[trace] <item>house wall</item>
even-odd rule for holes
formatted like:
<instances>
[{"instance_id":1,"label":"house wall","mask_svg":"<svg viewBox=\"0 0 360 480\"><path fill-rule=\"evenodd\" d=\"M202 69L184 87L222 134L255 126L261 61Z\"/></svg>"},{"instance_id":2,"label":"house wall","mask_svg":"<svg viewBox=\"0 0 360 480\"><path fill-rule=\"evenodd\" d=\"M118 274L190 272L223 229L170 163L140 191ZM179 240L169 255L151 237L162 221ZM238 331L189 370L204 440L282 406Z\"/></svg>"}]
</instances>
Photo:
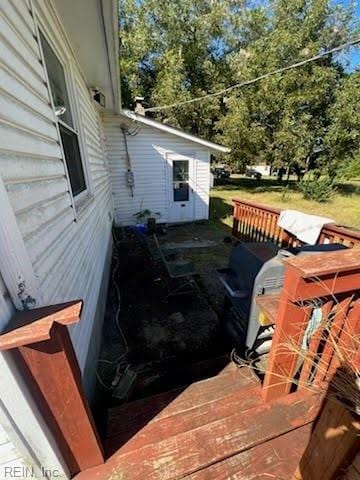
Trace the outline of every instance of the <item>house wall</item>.
<instances>
[{"instance_id":1,"label":"house wall","mask_svg":"<svg viewBox=\"0 0 360 480\"><path fill-rule=\"evenodd\" d=\"M27 467L25 460L20 454L15 446L9 439L4 429L0 425L0 478L4 479L11 478L10 475L11 472L25 472Z\"/></svg>"},{"instance_id":2,"label":"house wall","mask_svg":"<svg viewBox=\"0 0 360 480\"><path fill-rule=\"evenodd\" d=\"M125 175L127 170L126 153L123 135L120 128L121 117L105 116L104 121L105 138L108 154L115 215L115 221L117 225L129 225L134 224L136 220L134 214L143 209L148 209L154 212L161 212L160 222L168 222L168 207L169 201L168 178L166 170L166 153L173 153L194 155L196 160L194 182L195 192L194 220L208 219L210 172L210 155L208 149L192 142L148 126L142 125L135 136L127 135L127 141L132 167L135 177L134 197L130 196L130 191L125 182ZM136 131L135 124L129 127L129 132Z\"/></svg>"},{"instance_id":3,"label":"house wall","mask_svg":"<svg viewBox=\"0 0 360 480\"><path fill-rule=\"evenodd\" d=\"M84 308L81 322L71 329L71 336L83 376L84 389L91 400L96 370L96 359L100 345L99 331L106 299L106 287L111 255L111 230L113 209L102 127L99 113L91 102L86 81L77 65L51 2L43 0L1 0L0 68L1 74L0 105L0 172L35 274L39 281L43 304L52 304L78 298L84 299ZM54 114L51 105L46 75L37 38L39 24L65 58L73 88L72 97L76 108L82 156L87 172L88 195L80 205L75 205L71 193ZM8 323L13 306L4 285L0 281L0 327ZM0 462L7 458L3 452L16 452L8 441L7 437L0 428Z\"/></svg>"},{"instance_id":4,"label":"house wall","mask_svg":"<svg viewBox=\"0 0 360 480\"><path fill-rule=\"evenodd\" d=\"M5 470L11 466L16 466L21 468L24 464L22 458L13 444L9 439L5 431L0 424L0 472L1 478L7 478L5 477L7 470Z\"/></svg>"},{"instance_id":5,"label":"house wall","mask_svg":"<svg viewBox=\"0 0 360 480\"><path fill-rule=\"evenodd\" d=\"M22 472L26 469L26 464L25 460L21 455L14 444L10 440L4 428L0 424L0 478L4 479L8 477L9 479L11 470Z\"/></svg>"},{"instance_id":6,"label":"house wall","mask_svg":"<svg viewBox=\"0 0 360 480\"><path fill-rule=\"evenodd\" d=\"M0 424L0 478L6 478L5 475L7 471L6 469L10 467L18 467L22 468L24 465L24 460L16 447L9 437L3 426ZM0 329L7 324L14 310L13 306L2 278L0 274ZM2 401L0 398L0 422L5 423L5 413L3 412L4 406L2 405Z\"/></svg>"},{"instance_id":7,"label":"house wall","mask_svg":"<svg viewBox=\"0 0 360 480\"><path fill-rule=\"evenodd\" d=\"M7 35L2 44L1 57L4 80L0 98L0 134L2 139L0 154L0 169L16 218L36 275L38 279L45 304L55 303L76 298L84 298L85 304L82 321L70 331L81 369L85 368L105 261L108 255L112 218L112 204L107 165L105 157L100 116L90 100L87 86L66 44L61 27L48 3L39 0L33 2L35 13L34 18L23 1L2 0L6 16L2 20L2 31ZM39 46L34 37L38 22L68 59L72 72L74 91L80 117L78 121L80 135L83 140L82 148L83 160L87 167L91 194L74 210L57 130L46 83L46 74L40 60Z\"/></svg>"}]
</instances>

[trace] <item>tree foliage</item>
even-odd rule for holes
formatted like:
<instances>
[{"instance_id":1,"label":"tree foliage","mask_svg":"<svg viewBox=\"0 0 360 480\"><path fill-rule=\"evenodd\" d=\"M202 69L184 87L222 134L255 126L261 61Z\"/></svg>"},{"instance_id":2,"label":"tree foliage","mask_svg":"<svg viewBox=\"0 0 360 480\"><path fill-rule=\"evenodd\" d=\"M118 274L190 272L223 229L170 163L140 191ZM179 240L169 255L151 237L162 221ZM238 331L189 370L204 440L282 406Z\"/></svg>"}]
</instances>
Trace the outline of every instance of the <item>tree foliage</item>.
<instances>
[{"instance_id":1,"label":"tree foliage","mask_svg":"<svg viewBox=\"0 0 360 480\"><path fill-rule=\"evenodd\" d=\"M164 0L120 0L121 34L121 47L120 64L124 105L130 108L134 95L143 95L149 106L167 105L218 91L226 87L305 59L341 44L354 36L355 29L353 7L346 8L334 5L330 0L270 0L261 4L242 0L185 0L169 2ZM296 171L320 165L329 169L339 161L350 165L359 158L359 113L357 108L359 97L359 74L345 74L342 58L330 56L300 68L270 77L250 86L233 90L224 96L214 97L156 113L156 117L188 131L225 144L233 150L228 161L242 165L251 163L266 162L276 167L291 167Z\"/></svg>"},{"instance_id":2,"label":"tree foliage","mask_svg":"<svg viewBox=\"0 0 360 480\"><path fill-rule=\"evenodd\" d=\"M360 74L360 70L346 77L339 86L336 92L334 104L329 108L330 125L325 137L325 143L326 151L324 157L324 162L327 162L332 172L340 172L345 178L360 178Z\"/></svg>"},{"instance_id":3,"label":"tree foliage","mask_svg":"<svg viewBox=\"0 0 360 480\"><path fill-rule=\"evenodd\" d=\"M161 105L180 101L199 96L226 86L230 79L227 74L223 46L227 33L228 16L231 10L236 14L241 5L235 2L230 8L230 2L221 0L214 2L195 0L185 0L172 2L161 0L123 0L120 5L121 33L120 69L122 74L122 87L124 104L129 107L135 95L143 95L150 106ZM160 119L210 139L215 134L214 125L220 114L220 103L216 100L193 105L189 107L176 108L159 114Z\"/></svg>"}]
</instances>

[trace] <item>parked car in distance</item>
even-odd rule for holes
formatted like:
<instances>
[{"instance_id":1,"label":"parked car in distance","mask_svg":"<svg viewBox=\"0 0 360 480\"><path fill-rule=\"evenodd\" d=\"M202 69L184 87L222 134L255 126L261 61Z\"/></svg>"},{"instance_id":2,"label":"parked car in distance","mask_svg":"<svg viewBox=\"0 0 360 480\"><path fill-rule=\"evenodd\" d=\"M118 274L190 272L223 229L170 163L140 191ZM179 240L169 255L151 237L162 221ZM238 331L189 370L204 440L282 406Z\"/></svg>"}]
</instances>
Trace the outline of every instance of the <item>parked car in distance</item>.
<instances>
[{"instance_id":1,"label":"parked car in distance","mask_svg":"<svg viewBox=\"0 0 360 480\"><path fill-rule=\"evenodd\" d=\"M229 178L231 173L227 168L223 167L216 167L212 169L212 173L213 173L215 179L225 179Z\"/></svg>"},{"instance_id":2,"label":"parked car in distance","mask_svg":"<svg viewBox=\"0 0 360 480\"><path fill-rule=\"evenodd\" d=\"M260 180L262 176L262 174L254 169L252 168L247 167L245 171L245 174L247 177L254 178L257 180Z\"/></svg>"}]
</instances>

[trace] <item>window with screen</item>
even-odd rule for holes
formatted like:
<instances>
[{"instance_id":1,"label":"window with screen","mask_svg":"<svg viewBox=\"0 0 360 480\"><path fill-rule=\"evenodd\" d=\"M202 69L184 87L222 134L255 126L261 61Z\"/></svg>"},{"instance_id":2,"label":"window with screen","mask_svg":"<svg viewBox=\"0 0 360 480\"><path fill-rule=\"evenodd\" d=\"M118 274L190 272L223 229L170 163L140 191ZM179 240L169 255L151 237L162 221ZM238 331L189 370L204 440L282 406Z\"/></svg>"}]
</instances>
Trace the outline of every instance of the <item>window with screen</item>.
<instances>
[{"instance_id":1,"label":"window with screen","mask_svg":"<svg viewBox=\"0 0 360 480\"><path fill-rule=\"evenodd\" d=\"M63 66L42 33L40 31L40 38L46 67L49 80L51 94L54 106L56 117L58 122L62 145L69 175L72 193L74 197L86 190L85 176L80 153L78 135L74 127L73 121Z\"/></svg>"}]
</instances>

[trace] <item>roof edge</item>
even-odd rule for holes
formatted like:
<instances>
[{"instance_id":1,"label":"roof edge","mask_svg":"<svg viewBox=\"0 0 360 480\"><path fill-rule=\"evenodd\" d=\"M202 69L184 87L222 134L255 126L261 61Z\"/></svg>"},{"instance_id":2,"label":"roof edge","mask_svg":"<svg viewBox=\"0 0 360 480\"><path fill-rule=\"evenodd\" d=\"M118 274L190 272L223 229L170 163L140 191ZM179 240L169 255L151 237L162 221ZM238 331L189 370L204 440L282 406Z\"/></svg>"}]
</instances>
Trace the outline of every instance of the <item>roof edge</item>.
<instances>
[{"instance_id":1,"label":"roof edge","mask_svg":"<svg viewBox=\"0 0 360 480\"><path fill-rule=\"evenodd\" d=\"M114 93L114 110L116 113L120 113L122 105L121 90L120 80L119 53L119 17L118 0L110 0L110 6L111 28L109 33L105 27L105 35L109 37L107 43L108 47L108 54L110 58L110 75Z\"/></svg>"},{"instance_id":2,"label":"roof edge","mask_svg":"<svg viewBox=\"0 0 360 480\"><path fill-rule=\"evenodd\" d=\"M141 115L129 110L120 110L120 116L130 120L144 124L148 126L153 127L168 133L184 138L188 140L202 145L212 150L218 151L222 153L228 153L232 150L230 148L223 146L188 133L178 128L170 126L145 116Z\"/></svg>"}]
</instances>

